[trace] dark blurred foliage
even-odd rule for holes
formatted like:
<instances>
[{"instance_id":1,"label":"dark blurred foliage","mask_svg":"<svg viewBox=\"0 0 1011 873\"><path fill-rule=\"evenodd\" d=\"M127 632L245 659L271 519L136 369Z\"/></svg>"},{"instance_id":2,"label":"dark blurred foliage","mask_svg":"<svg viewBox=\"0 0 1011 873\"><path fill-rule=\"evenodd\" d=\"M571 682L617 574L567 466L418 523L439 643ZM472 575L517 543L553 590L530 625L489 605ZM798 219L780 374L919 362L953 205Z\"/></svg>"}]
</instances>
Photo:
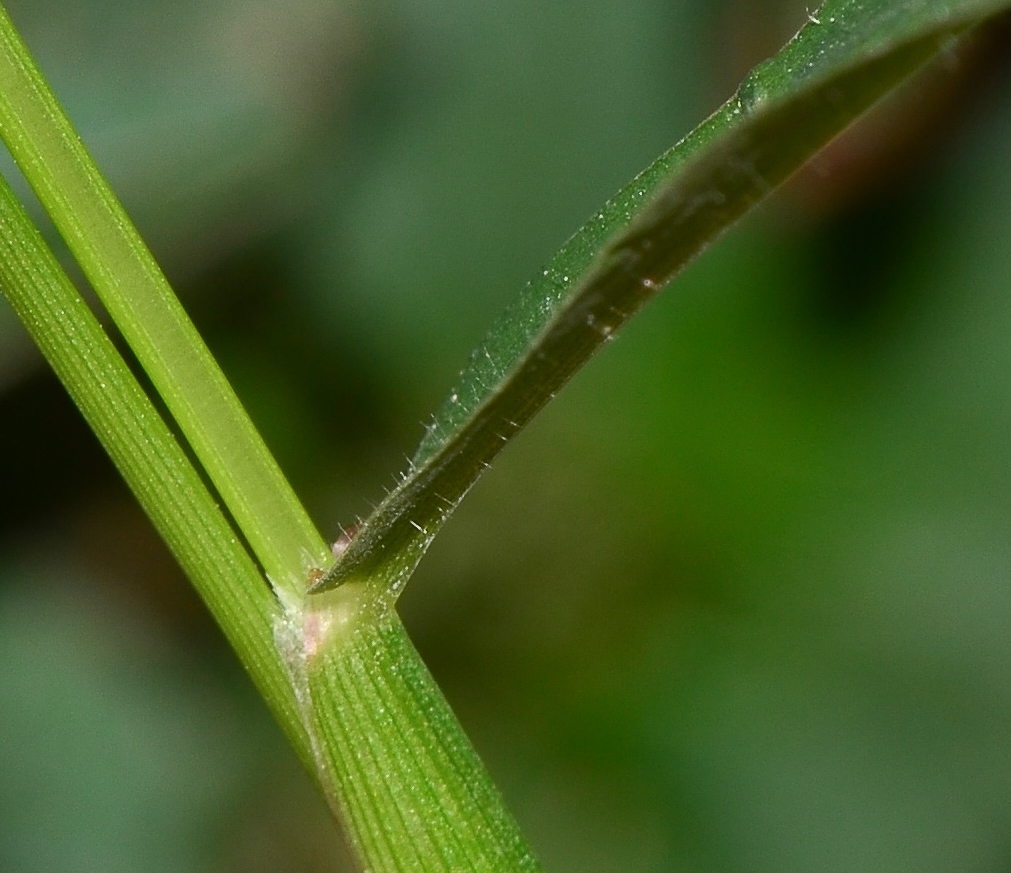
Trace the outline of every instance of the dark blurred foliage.
<instances>
[{"instance_id":1,"label":"dark blurred foliage","mask_svg":"<svg viewBox=\"0 0 1011 873\"><path fill-rule=\"evenodd\" d=\"M694 266L565 391L479 485L435 546L402 600L407 624L551 872L1007 871L1011 866L1011 233L1009 26L998 22L883 105ZM142 2L18 0L9 9L316 519L332 535L381 497L485 326L562 241L606 197L730 93L739 77L788 38L807 14L801 2L615 0L412 3L317 0L146 0ZM6 310L0 316L0 871L346 870L336 829L202 608Z\"/></svg>"}]
</instances>

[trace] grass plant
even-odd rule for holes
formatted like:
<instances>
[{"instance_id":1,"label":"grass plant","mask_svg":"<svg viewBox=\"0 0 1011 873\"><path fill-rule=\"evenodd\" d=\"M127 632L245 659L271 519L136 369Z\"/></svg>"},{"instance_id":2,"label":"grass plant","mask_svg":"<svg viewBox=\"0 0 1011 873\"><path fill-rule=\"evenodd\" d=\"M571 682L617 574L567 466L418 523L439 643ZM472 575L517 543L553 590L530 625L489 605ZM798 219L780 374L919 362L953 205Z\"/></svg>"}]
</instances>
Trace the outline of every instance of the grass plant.
<instances>
[{"instance_id":1,"label":"grass plant","mask_svg":"<svg viewBox=\"0 0 1011 873\"><path fill-rule=\"evenodd\" d=\"M780 53L753 70L726 103L601 207L531 282L487 335L436 414L408 467L377 509L331 551L296 497L5 14L0 17L0 134L165 409L158 408L47 246L8 185L0 186L0 286L219 623L341 823L363 869L373 871L538 870L539 864L398 619L395 603L439 530L496 457L582 366L690 262L876 101L951 46L968 30L1011 5L1003 0L827 0Z\"/></svg>"}]
</instances>

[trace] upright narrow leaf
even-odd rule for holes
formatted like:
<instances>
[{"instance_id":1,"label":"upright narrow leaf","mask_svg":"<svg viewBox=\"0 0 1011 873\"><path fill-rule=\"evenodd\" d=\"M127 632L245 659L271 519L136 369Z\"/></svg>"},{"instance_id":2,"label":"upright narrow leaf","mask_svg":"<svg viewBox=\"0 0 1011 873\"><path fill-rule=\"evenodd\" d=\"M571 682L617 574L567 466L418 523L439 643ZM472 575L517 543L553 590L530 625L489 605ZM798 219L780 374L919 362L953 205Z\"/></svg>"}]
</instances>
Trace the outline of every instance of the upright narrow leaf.
<instances>
[{"instance_id":1,"label":"upright narrow leaf","mask_svg":"<svg viewBox=\"0 0 1011 873\"><path fill-rule=\"evenodd\" d=\"M329 563L330 554L215 361L176 298L162 272L69 121L5 11L0 6L0 135L113 319L182 430L274 584L294 597L302 593L308 569Z\"/></svg>"}]
</instances>

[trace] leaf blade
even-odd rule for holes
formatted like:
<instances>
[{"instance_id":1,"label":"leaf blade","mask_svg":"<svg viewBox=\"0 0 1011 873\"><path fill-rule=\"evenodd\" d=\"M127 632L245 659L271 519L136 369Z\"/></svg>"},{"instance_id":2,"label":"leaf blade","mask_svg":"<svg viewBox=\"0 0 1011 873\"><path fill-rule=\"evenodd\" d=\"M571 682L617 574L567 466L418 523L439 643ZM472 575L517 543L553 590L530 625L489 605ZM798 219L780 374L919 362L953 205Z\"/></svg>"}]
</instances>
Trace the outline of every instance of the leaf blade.
<instances>
[{"instance_id":1,"label":"leaf blade","mask_svg":"<svg viewBox=\"0 0 1011 873\"><path fill-rule=\"evenodd\" d=\"M354 580L376 586L395 600L442 524L495 456L605 342L665 284L730 226L885 93L947 47L963 31L1010 5L1009 0L900 0L870 3L859 0L828 0L779 54L752 70L731 99L609 201L562 249L498 322L472 356L453 391L433 419L404 478L360 528L332 570L309 590L317 594Z\"/></svg>"},{"instance_id":2,"label":"leaf blade","mask_svg":"<svg viewBox=\"0 0 1011 873\"><path fill-rule=\"evenodd\" d=\"M183 450L98 321L44 241L4 178L0 175L0 288L52 367L154 525L208 607L305 763L312 762L311 747L285 665L273 642L274 627L281 614L281 606Z\"/></svg>"},{"instance_id":3,"label":"leaf blade","mask_svg":"<svg viewBox=\"0 0 1011 873\"><path fill-rule=\"evenodd\" d=\"M331 563L331 554L168 283L161 270L81 140L5 11L0 5L0 136L67 244L113 321L137 357L252 547L275 588L292 597L301 597L309 570Z\"/></svg>"}]
</instances>

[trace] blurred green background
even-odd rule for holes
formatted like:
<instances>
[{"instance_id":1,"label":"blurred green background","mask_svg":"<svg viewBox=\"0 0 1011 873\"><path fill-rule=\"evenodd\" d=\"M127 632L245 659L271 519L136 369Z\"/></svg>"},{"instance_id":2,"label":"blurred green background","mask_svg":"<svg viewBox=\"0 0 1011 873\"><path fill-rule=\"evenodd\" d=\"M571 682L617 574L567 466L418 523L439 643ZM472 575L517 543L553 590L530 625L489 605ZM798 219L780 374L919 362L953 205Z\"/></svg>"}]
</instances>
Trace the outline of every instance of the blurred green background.
<instances>
[{"instance_id":1,"label":"blurred green background","mask_svg":"<svg viewBox=\"0 0 1011 873\"><path fill-rule=\"evenodd\" d=\"M1010 26L1000 21L887 104L700 260L567 389L481 482L424 562L401 603L406 623L551 873L1011 871L1011 99ZM780 46L805 19L803 3L738 0L428 0L10 0L12 16L324 532L333 536L383 496L483 329L574 229L613 191L724 99L747 69ZM336 828L209 619L6 308L0 314L0 871L331 871L348 869Z\"/></svg>"}]
</instances>

